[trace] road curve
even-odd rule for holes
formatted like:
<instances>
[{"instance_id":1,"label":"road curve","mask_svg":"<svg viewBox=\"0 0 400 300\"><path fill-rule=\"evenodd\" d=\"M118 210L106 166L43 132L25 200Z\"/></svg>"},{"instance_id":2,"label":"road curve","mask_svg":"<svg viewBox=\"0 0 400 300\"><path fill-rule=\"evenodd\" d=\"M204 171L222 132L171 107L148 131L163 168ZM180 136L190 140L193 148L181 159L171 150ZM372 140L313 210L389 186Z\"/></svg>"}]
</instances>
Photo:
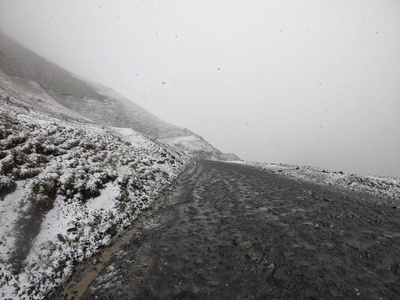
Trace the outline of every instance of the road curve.
<instances>
[{"instance_id":1,"label":"road curve","mask_svg":"<svg viewBox=\"0 0 400 300\"><path fill-rule=\"evenodd\" d=\"M117 254L82 299L400 299L400 221L398 209L369 195L292 180L245 165L203 160L198 161L187 172L181 182L166 200L147 220L137 235Z\"/></svg>"}]
</instances>

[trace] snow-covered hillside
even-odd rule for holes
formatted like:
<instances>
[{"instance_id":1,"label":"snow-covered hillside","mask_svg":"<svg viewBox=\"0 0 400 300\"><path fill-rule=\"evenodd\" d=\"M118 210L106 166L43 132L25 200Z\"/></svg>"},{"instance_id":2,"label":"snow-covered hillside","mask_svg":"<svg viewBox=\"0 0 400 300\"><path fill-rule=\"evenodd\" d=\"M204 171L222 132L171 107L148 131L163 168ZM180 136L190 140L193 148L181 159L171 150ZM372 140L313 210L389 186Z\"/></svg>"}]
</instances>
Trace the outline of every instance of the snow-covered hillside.
<instances>
[{"instance_id":1,"label":"snow-covered hillside","mask_svg":"<svg viewBox=\"0 0 400 300\"><path fill-rule=\"evenodd\" d=\"M203 139L200 136L192 134L187 136L180 136L162 139L160 141L173 148L184 153L189 156L193 156L205 158L207 159L229 161L229 160L236 161L241 161L235 154L231 153L226 154L221 152Z\"/></svg>"},{"instance_id":2,"label":"snow-covered hillside","mask_svg":"<svg viewBox=\"0 0 400 300\"><path fill-rule=\"evenodd\" d=\"M0 299L42 299L71 275L77 263L92 256L97 251L111 242L114 237L130 226L142 211L148 209L153 201L172 184L173 180L181 173L188 159L179 152L128 128L105 127L66 118L60 118L39 109L30 106L0 89Z\"/></svg>"},{"instance_id":3,"label":"snow-covered hillside","mask_svg":"<svg viewBox=\"0 0 400 300\"><path fill-rule=\"evenodd\" d=\"M194 134L187 129L176 126L166 122L155 116L143 108L108 87L77 76L32 52L0 32L0 69L3 73L0 86L8 92L21 100L25 97L25 90L31 98L39 99L45 103L49 102L56 103L68 109L70 113L86 117L97 123L109 126L123 127L130 128L155 138L164 138ZM16 85L20 85L24 87L15 89ZM5 80L9 83L1 84Z\"/></svg>"},{"instance_id":4,"label":"snow-covered hillside","mask_svg":"<svg viewBox=\"0 0 400 300\"><path fill-rule=\"evenodd\" d=\"M346 174L342 172L332 172L319 168L307 166L300 166L284 164L264 163L247 162L247 164L260 168L266 171L296 179L310 182L318 184L337 186L355 191L366 192L387 200L391 201L397 205L400 203L400 178L369 175Z\"/></svg>"},{"instance_id":5,"label":"snow-covered hillside","mask_svg":"<svg viewBox=\"0 0 400 300\"><path fill-rule=\"evenodd\" d=\"M217 159L239 159L233 155L225 155L190 130L167 123L108 87L76 76L25 48L0 32L0 299L42 299L69 277L77 263L92 256L99 249L108 245L116 235L129 228L142 211L147 210L151 205L173 182L176 177L182 172L190 157L196 156Z\"/></svg>"}]
</instances>

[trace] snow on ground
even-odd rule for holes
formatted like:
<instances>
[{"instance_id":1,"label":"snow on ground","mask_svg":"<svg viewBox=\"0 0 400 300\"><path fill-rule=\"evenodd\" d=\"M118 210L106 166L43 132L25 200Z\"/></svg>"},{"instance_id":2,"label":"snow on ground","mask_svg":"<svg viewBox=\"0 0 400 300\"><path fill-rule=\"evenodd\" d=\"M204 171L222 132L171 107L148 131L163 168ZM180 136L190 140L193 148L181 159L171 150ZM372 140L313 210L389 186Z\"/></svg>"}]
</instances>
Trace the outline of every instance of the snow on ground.
<instances>
[{"instance_id":1,"label":"snow on ground","mask_svg":"<svg viewBox=\"0 0 400 300\"><path fill-rule=\"evenodd\" d=\"M125 128L111 127L112 130L120 134L124 140L130 143L133 147L141 149L146 148L148 149L153 147L156 144L148 138L144 136L140 133L131 129L132 128Z\"/></svg>"},{"instance_id":2,"label":"snow on ground","mask_svg":"<svg viewBox=\"0 0 400 300\"><path fill-rule=\"evenodd\" d=\"M102 127L87 123L59 118L45 111L30 108L26 101L22 102L0 90L0 299L43 299L71 275L77 263L89 258L103 247L108 245L116 235L129 228L142 211L150 207L151 203L166 189L181 172L187 162L187 157L156 142L131 129Z\"/></svg>"},{"instance_id":3,"label":"snow on ground","mask_svg":"<svg viewBox=\"0 0 400 300\"><path fill-rule=\"evenodd\" d=\"M114 207L116 203L116 199L119 194L120 190L119 186L115 183L110 182L105 185L104 189L100 191L100 195L97 197L88 200L86 204L86 207L89 211L100 210L102 209L107 211L111 211Z\"/></svg>"},{"instance_id":4,"label":"snow on ground","mask_svg":"<svg viewBox=\"0 0 400 300\"><path fill-rule=\"evenodd\" d=\"M189 152L196 151L200 151L213 152L216 150L212 148L212 146L205 142L205 141L194 135L189 135L191 136L185 136L177 137L162 139L162 141L166 143L174 146L178 148L183 149Z\"/></svg>"},{"instance_id":5,"label":"snow on ground","mask_svg":"<svg viewBox=\"0 0 400 300\"><path fill-rule=\"evenodd\" d=\"M19 105L22 105L28 109L27 106L28 104L31 108L40 109L47 112L56 114L62 117L89 122L91 122L91 120L75 112L64 107L50 96L43 87L42 87L36 82L16 77L11 76L5 73L0 68L0 93L3 97L10 96L15 99L18 99Z\"/></svg>"},{"instance_id":6,"label":"snow on ground","mask_svg":"<svg viewBox=\"0 0 400 300\"><path fill-rule=\"evenodd\" d=\"M22 198L23 200L25 191L22 183L18 183L13 195L7 195L0 203L0 233L1 237L0 244L0 257L6 259L10 258L10 249L14 248L15 241L14 230L14 226L17 221L19 216Z\"/></svg>"},{"instance_id":7,"label":"snow on ground","mask_svg":"<svg viewBox=\"0 0 400 300\"><path fill-rule=\"evenodd\" d=\"M342 172L331 172L320 168L305 166L300 166L283 164L265 163L259 163L247 162L247 164L260 168L266 171L271 172L285 176L318 184L333 185L342 187L357 191L367 192L382 198L386 198L390 200L400 202L400 178L368 175L346 174Z\"/></svg>"},{"instance_id":8,"label":"snow on ground","mask_svg":"<svg viewBox=\"0 0 400 300\"><path fill-rule=\"evenodd\" d=\"M228 154L222 153L200 137L196 135L189 135L187 136L181 136L169 138L160 139L159 141L169 147L171 147L178 151L182 151L185 155L190 156L194 156L198 158L202 158L214 160L227 161L231 160L234 161L241 161L235 154L229 153Z\"/></svg>"}]
</instances>

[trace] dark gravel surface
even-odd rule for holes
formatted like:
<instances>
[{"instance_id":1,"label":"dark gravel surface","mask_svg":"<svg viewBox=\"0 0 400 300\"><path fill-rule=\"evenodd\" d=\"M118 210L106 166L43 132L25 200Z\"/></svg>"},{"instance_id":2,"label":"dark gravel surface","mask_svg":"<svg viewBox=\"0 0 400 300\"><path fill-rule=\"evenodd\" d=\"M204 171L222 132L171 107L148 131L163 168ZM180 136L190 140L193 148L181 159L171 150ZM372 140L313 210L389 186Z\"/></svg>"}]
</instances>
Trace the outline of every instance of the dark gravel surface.
<instances>
[{"instance_id":1,"label":"dark gravel surface","mask_svg":"<svg viewBox=\"0 0 400 300\"><path fill-rule=\"evenodd\" d=\"M400 299L400 225L399 210L394 206L368 195L326 186L320 186L288 179L244 165L199 160L185 175L180 183L167 199L148 219L142 228L111 261L109 265L91 286L83 299Z\"/></svg>"}]
</instances>

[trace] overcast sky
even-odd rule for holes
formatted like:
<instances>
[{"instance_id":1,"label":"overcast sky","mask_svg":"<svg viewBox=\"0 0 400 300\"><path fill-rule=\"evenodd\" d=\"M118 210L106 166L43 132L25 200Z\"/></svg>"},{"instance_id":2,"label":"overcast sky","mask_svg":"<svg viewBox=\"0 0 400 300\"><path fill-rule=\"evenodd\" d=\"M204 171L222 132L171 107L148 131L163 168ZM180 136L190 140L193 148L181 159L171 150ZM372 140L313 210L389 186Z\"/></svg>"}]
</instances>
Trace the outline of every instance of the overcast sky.
<instances>
[{"instance_id":1,"label":"overcast sky","mask_svg":"<svg viewBox=\"0 0 400 300\"><path fill-rule=\"evenodd\" d=\"M192 130L224 152L233 152L243 159L262 162L278 162L322 167L330 170L369 174L400 176L400 0L271 1L162 0L108 1L0 0L0 29L36 52L74 73L109 86L166 121Z\"/></svg>"}]
</instances>

